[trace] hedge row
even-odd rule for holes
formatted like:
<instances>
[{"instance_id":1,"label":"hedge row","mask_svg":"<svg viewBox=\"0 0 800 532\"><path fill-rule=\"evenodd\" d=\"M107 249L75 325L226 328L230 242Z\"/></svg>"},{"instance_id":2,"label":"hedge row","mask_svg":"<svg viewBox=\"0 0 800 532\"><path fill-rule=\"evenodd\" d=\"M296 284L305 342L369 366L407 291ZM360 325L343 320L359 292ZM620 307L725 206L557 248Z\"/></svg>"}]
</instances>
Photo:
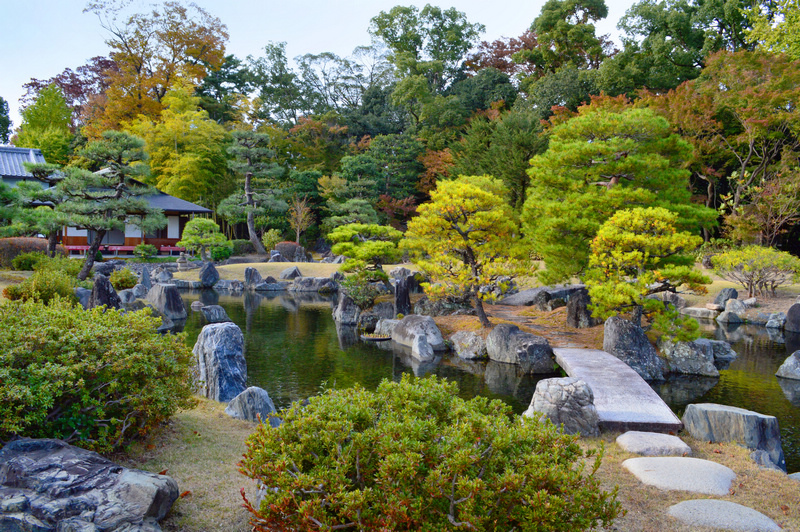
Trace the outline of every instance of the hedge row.
<instances>
[{"instance_id":1,"label":"hedge row","mask_svg":"<svg viewBox=\"0 0 800 532\"><path fill-rule=\"evenodd\" d=\"M19 254L31 252L36 252L47 253L48 241L42 238L20 237L13 237L0 239L0 268L7 269L12 268L12 260ZM67 255L66 249L59 244L56 249L57 254Z\"/></svg>"}]
</instances>

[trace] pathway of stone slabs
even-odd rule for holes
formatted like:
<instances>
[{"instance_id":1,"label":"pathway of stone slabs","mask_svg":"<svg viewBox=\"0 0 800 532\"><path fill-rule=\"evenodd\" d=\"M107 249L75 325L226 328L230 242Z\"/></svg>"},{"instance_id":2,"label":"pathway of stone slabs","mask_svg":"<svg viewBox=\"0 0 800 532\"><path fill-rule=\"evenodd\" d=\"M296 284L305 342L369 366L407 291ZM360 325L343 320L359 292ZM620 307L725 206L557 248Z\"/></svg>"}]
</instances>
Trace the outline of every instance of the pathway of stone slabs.
<instances>
[{"instance_id":1,"label":"pathway of stone slabs","mask_svg":"<svg viewBox=\"0 0 800 532\"><path fill-rule=\"evenodd\" d=\"M678 432L683 426L680 420L648 384L632 369L626 364L610 354L600 350L565 348L553 348L556 362L571 377L583 379L592 389L600 427L603 430L623 432L629 430L664 432Z\"/></svg>"},{"instance_id":2,"label":"pathway of stone slabs","mask_svg":"<svg viewBox=\"0 0 800 532\"><path fill-rule=\"evenodd\" d=\"M665 490L677 490L710 495L722 496L728 494L732 483L736 476L732 470L715 462L687 457L691 452L690 447L677 437L664 434L630 431L617 437L617 444L626 451L646 456L625 460L622 465L643 483ZM666 513L690 526L703 526L726 530L747 532L780 531L780 526L768 517L752 509L732 502L712 499L694 499L681 502L670 507Z\"/></svg>"}]
</instances>

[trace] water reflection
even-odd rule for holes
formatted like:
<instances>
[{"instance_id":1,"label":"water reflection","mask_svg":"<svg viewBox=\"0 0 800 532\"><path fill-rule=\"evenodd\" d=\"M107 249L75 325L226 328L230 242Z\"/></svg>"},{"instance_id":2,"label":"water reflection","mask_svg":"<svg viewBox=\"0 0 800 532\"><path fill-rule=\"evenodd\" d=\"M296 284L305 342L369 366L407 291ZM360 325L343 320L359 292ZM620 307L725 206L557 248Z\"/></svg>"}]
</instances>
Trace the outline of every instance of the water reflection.
<instances>
[{"instance_id":1,"label":"water reflection","mask_svg":"<svg viewBox=\"0 0 800 532\"><path fill-rule=\"evenodd\" d=\"M240 326L245 333L245 347L248 366L248 384L262 387L268 391L276 406L280 408L318 393L325 388L343 388L360 385L373 390L382 379L399 380L404 372L420 376L433 374L458 382L461 397L469 398L479 395L505 400L519 414L527 408L539 378L520 374L515 366L495 363L464 361L449 353L427 361L421 361L412 356L409 348L389 342L365 342L361 340L355 327L339 327L331 318L332 298L314 293L263 292L259 293L246 292L238 294L217 293L215 301L224 308L233 322ZM191 311L186 326L187 340L192 346L205 322L201 313ZM184 291L183 296L188 309L194 300L210 300L208 291Z\"/></svg>"},{"instance_id":2,"label":"water reflection","mask_svg":"<svg viewBox=\"0 0 800 532\"><path fill-rule=\"evenodd\" d=\"M398 381L405 372L420 376L432 374L458 382L461 397L469 398L479 395L504 400L519 414L528 407L538 380L556 375L533 376L524 374L515 366L500 363L464 361L450 354L423 363L410 355L410 351L391 342L363 342L354 327L338 328L331 317L332 298L313 293L269 293L217 294L210 290L183 293L187 309L193 300L214 301L225 309L229 317L244 330L249 384L266 388L278 408L287 407L294 401L308 398L326 388L345 388L357 385L374 390L383 378ZM776 331L754 326L718 327L713 322L702 325L704 336L730 341L739 357L716 378L680 377L652 386L679 416L689 403L710 402L740 407L778 417L789 472L800 471L800 431L794 431L800 424L800 383L777 378L773 375L789 354L800 347L800 335L794 334L776 339ZM185 326L189 344L193 345L204 323L201 312L191 312Z\"/></svg>"}]
</instances>

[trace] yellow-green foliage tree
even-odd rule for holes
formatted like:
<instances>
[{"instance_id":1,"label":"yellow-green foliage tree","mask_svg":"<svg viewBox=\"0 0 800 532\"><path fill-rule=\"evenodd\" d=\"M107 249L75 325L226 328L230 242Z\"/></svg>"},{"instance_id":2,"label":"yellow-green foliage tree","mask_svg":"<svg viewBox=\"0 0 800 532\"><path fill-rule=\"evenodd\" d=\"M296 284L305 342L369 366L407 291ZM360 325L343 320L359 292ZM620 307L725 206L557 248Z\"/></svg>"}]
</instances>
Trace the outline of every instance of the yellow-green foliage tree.
<instances>
[{"instance_id":1,"label":"yellow-green foliage tree","mask_svg":"<svg viewBox=\"0 0 800 532\"><path fill-rule=\"evenodd\" d=\"M200 251L202 260L208 260L207 250L217 247L223 247L229 245L226 237L221 233L218 225L213 220L206 218L194 218L186 224L181 240L176 244L187 249Z\"/></svg>"},{"instance_id":2,"label":"yellow-green foliage tree","mask_svg":"<svg viewBox=\"0 0 800 532\"><path fill-rule=\"evenodd\" d=\"M715 273L731 281L738 283L748 290L748 298L756 295L775 296L777 287L797 279L800 274L800 259L786 252L769 247L753 246L747 246L740 249L731 250L713 257L713 262Z\"/></svg>"},{"instance_id":3,"label":"yellow-green foliage tree","mask_svg":"<svg viewBox=\"0 0 800 532\"><path fill-rule=\"evenodd\" d=\"M229 141L228 134L223 127L210 119L207 112L199 108L200 98L193 96L194 86L181 80L168 92L162 101L165 107L158 121L153 121L142 114L130 127L131 131L145 140L145 149L149 157L151 172L149 182L168 194L213 208L232 191L232 180L227 167L228 159L226 151Z\"/></svg>"},{"instance_id":4,"label":"yellow-green foliage tree","mask_svg":"<svg viewBox=\"0 0 800 532\"><path fill-rule=\"evenodd\" d=\"M684 340L697 338L697 322L692 318L679 316L673 306L666 307L663 301L647 297L662 292L690 291L696 293L706 293L705 285L711 281L693 266L694 258L689 253L702 243L701 237L676 230L678 215L661 207L628 209L619 211L603 224L592 242L590 260L585 280L592 302L593 316L603 319L623 313L631 313L633 323L640 325L642 316L646 316L657 330Z\"/></svg>"},{"instance_id":5,"label":"yellow-green foliage tree","mask_svg":"<svg viewBox=\"0 0 800 532\"><path fill-rule=\"evenodd\" d=\"M481 301L495 297L494 292L485 289L498 284L501 277L512 277L527 271L526 252L521 242L517 216L506 200L507 190L500 180L487 176L461 176L453 181L441 181L431 193L431 202L420 206L416 217L410 221L400 249L406 249L414 256L415 262L433 281L424 285L427 294L433 299L450 295L471 297L481 324L485 327L491 326Z\"/></svg>"}]
</instances>

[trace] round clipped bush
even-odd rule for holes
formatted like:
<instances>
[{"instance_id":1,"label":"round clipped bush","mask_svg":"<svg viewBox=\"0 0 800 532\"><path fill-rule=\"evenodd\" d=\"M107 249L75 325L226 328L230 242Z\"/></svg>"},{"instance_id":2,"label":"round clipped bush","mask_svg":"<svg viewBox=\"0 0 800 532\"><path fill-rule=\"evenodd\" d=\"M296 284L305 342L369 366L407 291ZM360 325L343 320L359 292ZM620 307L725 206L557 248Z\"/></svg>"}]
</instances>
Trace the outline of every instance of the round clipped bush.
<instances>
[{"instance_id":1,"label":"round clipped bush","mask_svg":"<svg viewBox=\"0 0 800 532\"><path fill-rule=\"evenodd\" d=\"M33 271L35 266L41 261L47 257L44 253L38 252L26 252L18 255L11 261L12 269L18 271Z\"/></svg>"},{"instance_id":2,"label":"round clipped bush","mask_svg":"<svg viewBox=\"0 0 800 532\"><path fill-rule=\"evenodd\" d=\"M147 310L127 313L99 308L86 311L60 299L45 305L38 301L8 302L0 305L0 441L8 441L16 437L57 438L85 448L102 451L119 449L172 415L177 409L191 406L191 354L183 335L162 335L155 331L161 320L153 318Z\"/></svg>"},{"instance_id":3,"label":"round clipped bush","mask_svg":"<svg viewBox=\"0 0 800 532\"><path fill-rule=\"evenodd\" d=\"M233 248L229 245L224 246L220 246L211 248L210 253L211 257L215 262L219 262L227 259L231 257L233 253Z\"/></svg>"},{"instance_id":4,"label":"round clipped bush","mask_svg":"<svg viewBox=\"0 0 800 532\"><path fill-rule=\"evenodd\" d=\"M133 253L138 257L143 260L145 260L157 254L158 250L155 245L143 243L140 243L134 247Z\"/></svg>"},{"instance_id":5,"label":"round clipped bush","mask_svg":"<svg viewBox=\"0 0 800 532\"><path fill-rule=\"evenodd\" d=\"M21 283L14 285L10 285L3 290L3 296L12 301L20 300L24 301L33 300L46 304L58 297L73 303L76 299L74 289L77 284L77 279L61 271L45 270L39 270Z\"/></svg>"},{"instance_id":6,"label":"round clipped bush","mask_svg":"<svg viewBox=\"0 0 800 532\"><path fill-rule=\"evenodd\" d=\"M262 423L247 441L247 451L240 465L242 472L267 487L257 508L244 496L256 530L387 530L420 531L465 530L576 531L610 524L620 511L615 492L602 491L594 474L601 461L598 454L593 461L584 460L593 452L583 452L574 437L562 434L552 424L515 416L506 404L480 397L467 401L459 398L456 384L434 378L416 380L404 374L401 382L382 381L375 393L362 389L330 390L302 405L297 403L282 413L283 422L277 429Z\"/></svg>"},{"instance_id":7,"label":"round clipped bush","mask_svg":"<svg viewBox=\"0 0 800 532\"><path fill-rule=\"evenodd\" d=\"M125 268L113 271L109 276L109 280L116 291L128 289L135 287L138 282L138 278L136 274L128 268Z\"/></svg>"},{"instance_id":8,"label":"round clipped bush","mask_svg":"<svg viewBox=\"0 0 800 532\"><path fill-rule=\"evenodd\" d=\"M265 248L268 252L275 249L276 245L282 241L282 236L281 231L273 228L268 230L263 233L262 238L262 242Z\"/></svg>"}]
</instances>

